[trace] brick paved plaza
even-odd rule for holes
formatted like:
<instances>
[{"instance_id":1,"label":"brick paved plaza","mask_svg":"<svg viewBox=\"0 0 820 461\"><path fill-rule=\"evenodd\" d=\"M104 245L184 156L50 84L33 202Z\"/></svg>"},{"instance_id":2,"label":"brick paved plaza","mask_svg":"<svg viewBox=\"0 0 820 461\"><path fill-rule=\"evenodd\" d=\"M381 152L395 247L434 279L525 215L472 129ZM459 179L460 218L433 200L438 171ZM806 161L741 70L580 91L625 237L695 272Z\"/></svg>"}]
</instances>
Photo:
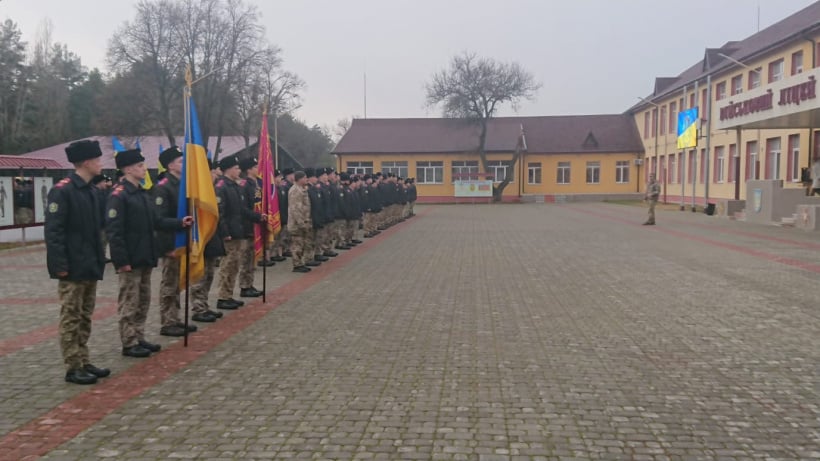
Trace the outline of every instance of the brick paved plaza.
<instances>
[{"instance_id":1,"label":"brick paved plaza","mask_svg":"<svg viewBox=\"0 0 820 461\"><path fill-rule=\"evenodd\" d=\"M149 315L148 339L162 342L164 350L148 360L121 357L116 322L116 280L110 267L100 287L91 348L93 363L112 368L113 376L90 388L65 383L56 334L56 282L47 279L43 246L0 252L0 459L113 460L197 459L526 460L577 459L820 459L820 236L792 229L754 225L685 212L659 211L657 227L642 227L646 209L613 204L420 206L420 216L395 227L307 275L291 274L289 261L270 269L267 305L258 300L191 335L189 347L160 336L156 304Z\"/></svg>"}]
</instances>

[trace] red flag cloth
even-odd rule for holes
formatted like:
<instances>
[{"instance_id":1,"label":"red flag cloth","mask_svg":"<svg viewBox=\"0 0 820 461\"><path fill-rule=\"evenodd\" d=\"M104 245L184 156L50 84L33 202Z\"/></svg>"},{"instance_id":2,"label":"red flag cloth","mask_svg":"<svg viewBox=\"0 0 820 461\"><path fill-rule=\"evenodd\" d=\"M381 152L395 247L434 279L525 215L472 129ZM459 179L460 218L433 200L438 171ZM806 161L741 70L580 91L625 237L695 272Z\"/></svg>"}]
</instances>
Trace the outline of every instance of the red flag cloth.
<instances>
[{"instance_id":1,"label":"red flag cloth","mask_svg":"<svg viewBox=\"0 0 820 461\"><path fill-rule=\"evenodd\" d=\"M278 196L274 182L275 170L268 132L268 122L267 113L263 113L262 124L259 140L258 168L259 172L258 184L259 200L254 204L257 212L268 215L268 221L266 225L260 224L255 225L254 239L255 263L263 258L266 245L272 241L281 229L281 223Z\"/></svg>"}]
</instances>

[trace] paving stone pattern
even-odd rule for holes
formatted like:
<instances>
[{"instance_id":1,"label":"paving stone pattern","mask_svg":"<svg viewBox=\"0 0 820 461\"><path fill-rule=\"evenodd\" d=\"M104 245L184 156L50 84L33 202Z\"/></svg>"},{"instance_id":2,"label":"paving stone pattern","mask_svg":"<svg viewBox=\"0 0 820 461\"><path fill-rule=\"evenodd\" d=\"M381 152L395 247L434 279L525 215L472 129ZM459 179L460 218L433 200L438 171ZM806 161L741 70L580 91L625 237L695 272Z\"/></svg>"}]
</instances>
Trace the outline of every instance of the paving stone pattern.
<instances>
[{"instance_id":1,"label":"paving stone pattern","mask_svg":"<svg viewBox=\"0 0 820 461\"><path fill-rule=\"evenodd\" d=\"M380 240L369 242L344 265L160 383L148 388L42 459L166 459L479 460L483 461L577 459L691 460L820 459L820 237L797 230L754 225L691 213L658 212L658 227L640 226L646 209L605 204L529 205L419 206L425 213ZM63 383L56 336L0 357L0 433L7 434L68 399L91 389ZM1 252L0 342L55 323L58 309L53 301L25 304L25 298L49 300L56 290L42 269L9 270L13 265L42 265L44 252ZM93 360L121 372L136 362L119 357L115 313L95 323L91 346ZM290 273L287 262L271 269L271 291L302 276ZM108 273L99 295L114 301L117 280ZM152 306L150 333L159 330L157 308Z\"/></svg>"}]
</instances>

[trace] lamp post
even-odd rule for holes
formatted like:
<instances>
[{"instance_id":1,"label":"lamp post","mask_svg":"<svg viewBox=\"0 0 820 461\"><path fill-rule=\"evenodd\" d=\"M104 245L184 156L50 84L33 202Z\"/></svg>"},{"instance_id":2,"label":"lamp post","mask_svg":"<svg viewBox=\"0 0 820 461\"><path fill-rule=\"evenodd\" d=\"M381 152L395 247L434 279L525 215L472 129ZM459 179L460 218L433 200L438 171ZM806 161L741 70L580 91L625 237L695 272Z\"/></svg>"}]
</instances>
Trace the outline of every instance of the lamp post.
<instances>
[{"instance_id":1,"label":"lamp post","mask_svg":"<svg viewBox=\"0 0 820 461\"><path fill-rule=\"evenodd\" d=\"M655 110L657 114L654 118L653 128L654 132L654 147L655 165L655 169L651 172L657 176L658 159L658 145L659 129L660 107L659 105L642 97L638 96L638 99L645 103L649 104L655 107ZM666 185L667 181L665 168L662 167L663 172L664 196L664 204L666 201ZM666 150L665 153L666 156Z\"/></svg>"}]
</instances>

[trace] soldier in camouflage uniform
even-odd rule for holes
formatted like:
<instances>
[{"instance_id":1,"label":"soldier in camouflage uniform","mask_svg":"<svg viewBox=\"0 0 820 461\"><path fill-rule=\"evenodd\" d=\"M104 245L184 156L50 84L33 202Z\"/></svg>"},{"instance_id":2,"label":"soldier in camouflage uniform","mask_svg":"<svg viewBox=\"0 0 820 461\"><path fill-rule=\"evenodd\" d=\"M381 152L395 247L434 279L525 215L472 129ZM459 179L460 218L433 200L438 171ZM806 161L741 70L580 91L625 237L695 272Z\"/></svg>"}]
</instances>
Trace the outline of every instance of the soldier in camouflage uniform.
<instances>
[{"instance_id":1,"label":"soldier in camouflage uniform","mask_svg":"<svg viewBox=\"0 0 820 461\"><path fill-rule=\"evenodd\" d=\"M106 230L109 240L112 262L119 275L118 311L120 316L119 325L123 355L133 357L148 357L150 353L159 351L161 346L145 341L144 330L151 298L151 274L158 261L159 251L154 231L180 231L192 224L193 218L189 216L181 219L157 216L149 193L139 185L148 173L140 149L134 149L117 153L115 166L124 172L124 180L115 187L108 200L106 219Z\"/></svg>"},{"instance_id":2,"label":"soldier in camouflage uniform","mask_svg":"<svg viewBox=\"0 0 820 461\"><path fill-rule=\"evenodd\" d=\"M651 174L647 188L645 199L649 204L648 218L644 225L655 225L655 210L661 190L660 186L656 180L655 174Z\"/></svg>"},{"instance_id":3,"label":"soldier in camouflage uniform","mask_svg":"<svg viewBox=\"0 0 820 461\"><path fill-rule=\"evenodd\" d=\"M290 235L287 228L288 220L288 194L289 190L292 185L293 173L293 169L284 169L281 176L277 175L276 188L278 196L278 201L280 216L281 228L272 245L272 249L275 254L271 259L276 262L283 261L286 259L284 255L290 245ZM285 177L290 176L290 181Z\"/></svg>"},{"instance_id":4,"label":"soldier in camouflage uniform","mask_svg":"<svg viewBox=\"0 0 820 461\"><path fill-rule=\"evenodd\" d=\"M95 306L97 281L102 279L105 265L101 234L103 220L98 202L100 196L91 184L92 177L100 174L101 168L99 158L102 154L98 142L84 140L70 144L65 150L69 162L74 163L75 170L70 176L57 183L48 194L48 201L44 231L47 254L47 266L50 277L58 280L58 294L61 306L59 328L60 345L66 369L65 381L77 384L94 384L98 378L109 376L110 370L94 366L90 362L87 344L91 332L92 316Z\"/></svg>"},{"instance_id":5,"label":"soldier in camouflage uniform","mask_svg":"<svg viewBox=\"0 0 820 461\"><path fill-rule=\"evenodd\" d=\"M242 244L240 259L239 282L241 297L257 297L262 296L262 292L254 287L254 274L256 221L249 219L243 219L244 238ZM262 190L258 182L258 163L256 158L245 158L240 161L240 171L246 176L238 182L245 195L244 205L249 213L255 213L256 204L261 202L261 194ZM275 262L260 261L269 266L274 266Z\"/></svg>"},{"instance_id":6,"label":"soldier in camouflage uniform","mask_svg":"<svg viewBox=\"0 0 820 461\"><path fill-rule=\"evenodd\" d=\"M312 270L307 265L306 245L313 239L314 228L311 216L311 204L308 193L307 177L303 171L297 171L294 175L294 184L288 192L288 229L291 239L291 249L293 265L293 272L309 272Z\"/></svg>"}]
</instances>

